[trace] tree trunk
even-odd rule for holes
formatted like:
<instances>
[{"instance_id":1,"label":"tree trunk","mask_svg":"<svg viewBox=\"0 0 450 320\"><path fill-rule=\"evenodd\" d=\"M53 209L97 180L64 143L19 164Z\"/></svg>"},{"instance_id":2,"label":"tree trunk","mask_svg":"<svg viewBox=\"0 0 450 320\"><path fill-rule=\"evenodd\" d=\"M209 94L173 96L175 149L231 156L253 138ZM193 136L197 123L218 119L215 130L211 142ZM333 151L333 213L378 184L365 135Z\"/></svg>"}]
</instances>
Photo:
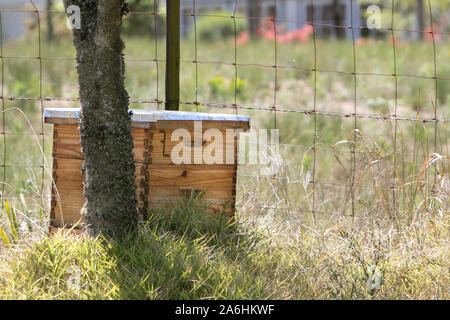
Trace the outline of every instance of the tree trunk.
<instances>
[{"instance_id":1,"label":"tree trunk","mask_svg":"<svg viewBox=\"0 0 450 320\"><path fill-rule=\"evenodd\" d=\"M417 13L418 25L420 31L422 31L418 33L419 39L423 39L424 38L424 34L423 31L425 30L424 11L424 5L423 0L417 0Z\"/></svg>"},{"instance_id":2,"label":"tree trunk","mask_svg":"<svg viewBox=\"0 0 450 320\"><path fill-rule=\"evenodd\" d=\"M258 34L259 22L259 20L254 18L259 18L260 13L259 6L259 0L248 0L247 8L248 12L248 17L249 17L248 21L249 27L249 32L250 36L252 39L256 39Z\"/></svg>"},{"instance_id":3,"label":"tree trunk","mask_svg":"<svg viewBox=\"0 0 450 320\"><path fill-rule=\"evenodd\" d=\"M333 3L333 24L336 26L338 26L342 24L341 21L340 8L340 4L339 0L334 0ZM344 37L343 29L339 27L335 27L334 29L336 38L340 39Z\"/></svg>"},{"instance_id":4,"label":"tree trunk","mask_svg":"<svg viewBox=\"0 0 450 320\"><path fill-rule=\"evenodd\" d=\"M46 8L47 10L47 41L50 42L53 40L53 36L54 32L53 33L54 27L53 29L52 12L51 12L53 5L53 0L47 0Z\"/></svg>"},{"instance_id":5,"label":"tree trunk","mask_svg":"<svg viewBox=\"0 0 450 320\"><path fill-rule=\"evenodd\" d=\"M109 237L121 236L125 233L136 230L138 221L135 176L135 164L133 154L133 140L131 132L131 121L128 109L129 99L124 83L125 68L123 54L124 45L120 37L120 29L125 7L124 0L64 0L64 6L77 5L81 10L81 30L73 29L74 43L76 48L81 108L80 127L82 151L85 159L84 168L85 175L84 190L86 201L84 210L88 232L92 235L102 234Z\"/></svg>"}]
</instances>

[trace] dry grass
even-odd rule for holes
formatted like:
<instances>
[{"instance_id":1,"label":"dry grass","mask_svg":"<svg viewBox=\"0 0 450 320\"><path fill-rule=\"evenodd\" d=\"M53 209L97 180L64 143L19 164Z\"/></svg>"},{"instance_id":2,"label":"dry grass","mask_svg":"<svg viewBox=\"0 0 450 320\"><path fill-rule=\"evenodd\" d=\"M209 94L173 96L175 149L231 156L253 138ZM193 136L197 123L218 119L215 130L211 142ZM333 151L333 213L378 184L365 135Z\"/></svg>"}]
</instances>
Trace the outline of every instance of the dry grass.
<instances>
[{"instance_id":1,"label":"dry grass","mask_svg":"<svg viewBox=\"0 0 450 320\"><path fill-rule=\"evenodd\" d=\"M151 219L142 225L140 234L121 243L104 241L85 237L73 237L61 234L50 238L38 232L25 234L19 244L3 247L0 262L0 298L5 299L268 299L449 299L449 202L448 181L443 180L435 189L434 201L421 202L414 210L414 214L399 212L396 216L376 214L353 219L337 214L328 216L322 215L313 220L275 208L268 211L258 209L260 202L267 198L267 194L243 193L237 223L228 223L221 217L212 217L196 204L200 200L188 199L182 207L153 212ZM281 193L292 204L284 185L276 184L274 179L268 179L274 197ZM80 271L79 284L74 287L74 270ZM399 219L406 214L413 219Z\"/></svg>"},{"instance_id":2,"label":"dry grass","mask_svg":"<svg viewBox=\"0 0 450 320\"><path fill-rule=\"evenodd\" d=\"M19 236L9 245L0 244L0 299L165 299L172 298L201 299L449 299L450 247L449 229L450 195L449 128L445 125L400 122L396 131L394 121L359 119L355 131L353 120L297 114L282 115L278 112L277 125L281 130L281 157L274 158L280 169L276 176L260 176L259 168L240 167L238 224L227 225L190 206L156 214L148 224L143 223L139 237L121 244L61 235L49 238L46 234L47 217L40 218L41 202L30 197L40 196L41 169L7 168L5 197L26 196L24 204L18 199L9 201L17 215ZM31 128L18 112L7 112L4 130L8 132L5 157L7 164L29 166L41 164L42 154L34 135L19 134ZM434 81L403 77L399 82L399 115L432 118ZM287 69L279 71L278 104L295 107L312 110L314 73ZM322 72L318 78L318 107L322 110L348 112L353 108L352 77ZM235 102L230 79L234 79L233 67L203 63L199 68L199 101ZM358 88L358 109L360 113L393 114L394 83L382 77L361 78ZM272 106L274 92L273 69L250 67L237 70L244 85L237 104ZM38 63L33 61L6 61L6 96L38 97ZM73 61L44 62L44 96L78 96ZM157 72L151 65L130 61L127 66L129 91L133 98L155 98ZM398 74L431 75L432 66L427 43L410 44L398 54ZM319 41L319 69L352 70L351 43ZM374 45L358 47L358 66L367 68L359 72L391 72L391 45L377 41ZM312 42L303 46L279 45L279 64L309 67L313 64ZM272 63L273 42L261 42L239 47L239 63ZM217 61L233 61L233 53L228 42L200 44L201 59ZM182 101L192 101L195 90L195 69L193 63L183 63L182 68ZM39 103L32 101L6 101L6 108L19 107L28 115L34 128L40 127ZM127 58L142 58L143 52L152 58L152 43L132 38L127 41ZM238 110L251 116L254 128L273 128L273 112ZM73 49L69 38L47 48L46 56L72 57ZM26 52L35 45L31 40L8 44L6 49ZM0 225L10 240L12 230L4 209L0 218ZM442 96L438 116L447 118L449 98ZM192 43L185 42L182 59L192 60L194 49ZM74 265L81 270L79 290L71 285ZM440 43L437 61L445 61L449 51L447 43ZM439 63L440 77L449 77L449 67ZM449 81L438 82L441 96L447 91ZM43 153L49 158L51 146L48 139ZM46 180L44 198L46 206L50 183ZM231 110L201 108L209 112L234 112ZM44 107L59 107L61 102L46 102ZM162 91L164 78L162 72L159 77Z\"/></svg>"}]
</instances>

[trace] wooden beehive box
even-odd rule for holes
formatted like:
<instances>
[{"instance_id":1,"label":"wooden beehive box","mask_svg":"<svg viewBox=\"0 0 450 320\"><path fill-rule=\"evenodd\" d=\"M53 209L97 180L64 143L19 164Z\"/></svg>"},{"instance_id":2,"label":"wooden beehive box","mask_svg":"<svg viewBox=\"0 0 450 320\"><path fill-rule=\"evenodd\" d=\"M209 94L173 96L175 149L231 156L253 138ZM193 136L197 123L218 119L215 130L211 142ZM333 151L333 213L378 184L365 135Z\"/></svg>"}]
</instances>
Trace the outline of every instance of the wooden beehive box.
<instances>
[{"instance_id":1,"label":"wooden beehive box","mask_svg":"<svg viewBox=\"0 0 450 320\"><path fill-rule=\"evenodd\" d=\"M197 113L181 112L132 110L132 132L134 139L134 153L136 164L136 181L139 213L144 217L151 208L163 207L178 204L183 197L199 191L205 191L203 198L212 212L220 212L225 208L231 215L234 211L236 187L238 135L230 135L227 140L227 129L232 132L249 130L249 118L243 116ZM82 192L84 177L82 173L83 157L81 150L80 137L78 125L80 109L46 109L44 114L45 122L53 125L53 175L54 185L52 189L51 212L51 227L82 227L83 219L80 213L85 200ZM216 129L223 133L223 154L219 154L223 164L207 164L205 160L194 162L195 150L203 152L211 142L200 134L202 141L192 149L191 164L175 164L171 158L172 151L181 141L172 141L173 130L182 129L191 134L193 147L196 136L194 130L199 133L199 123L203 134L210 129ZM232 153L232 161L230 164L230 149Z\"/></svg>"}]
</instances>

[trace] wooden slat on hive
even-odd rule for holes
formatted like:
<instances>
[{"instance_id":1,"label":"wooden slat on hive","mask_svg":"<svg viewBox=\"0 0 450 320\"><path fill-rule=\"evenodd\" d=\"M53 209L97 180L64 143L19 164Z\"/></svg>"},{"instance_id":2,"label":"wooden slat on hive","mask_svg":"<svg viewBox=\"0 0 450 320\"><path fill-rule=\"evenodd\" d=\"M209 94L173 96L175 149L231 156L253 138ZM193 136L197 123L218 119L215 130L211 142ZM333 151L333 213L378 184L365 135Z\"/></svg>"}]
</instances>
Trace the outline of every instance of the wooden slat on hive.
<instances>
[{"instance_id":1,"label":"wooden slat on hive","mask_svg":"<svg viewBox=\"0 0 450 320\"><path fill-rule=\"evenodd\" d=\"M83 206L85 200L82 192L83 176L81 172L83 160L77 159L59 158L54 158L53 176L54 181L56 185L57 191L53 190L53 197L55 201L52 205L54 212L54 218L51 224L56 227L71 226L79 222L82 218L80 212Z\"/></svg>"},{"instance_id":2,"label":"wooden slat on hive","mask_svg":"<svg viewBox=\"0 0 450 320\"><path fill-rule=\"evenodd\" d=\"M159 130L184 128L190 130L190 131L194 129L194 121L166 120L159 120L156 122L132 122L132 128L141 128ZM250 126L249 122L241 121L218 121L208 120L206 121L202 121L203 128L208 129L215 128L220 130L231 129L239 129L248 130ZM45 118L45 123L59 125L79 125L79 120L71 118Z\"/></svg>"},{"instance_id":3,"label":"wooden slat on hive","mask_svg":"<svg viewBox=\"0 0 450 320\"><path fill-rule=\"evenodd\" d=\"M83 187L84 175L81 173L83 160L78 159L60 158L54 158L54 162L56 166L53 170L53 177L58 191L58 195L53 189L53 197L56 201L52 205L54 212L54 218L52 222L53 226L57 227L66 226L71 226L82 219L80 212L84 204L85 200L83 194ZM146 199L141 200L141 194L146 192L146 186L141 183L143 179L142 172L143 165L137 165L136 170L136 179L138 202L138 208L144 207L144 202Z\"/></svg>"},{"instance_id":4,"label":"wooden slat on hive","mask_svg":"<svg viewBox=\"0 0 450 320\"><path fill-rule=\"evenodd\" d=\"M78 128L76 125L60 124L55 124L54 130L56 133L53 139L53 157L59 158L84 159L81 149L80 133ZM147 137L146 129L138 128L133 128L132 132L134 140L134 147L133 151L135 155L135 160L139 163L144 163L146 158L146 152L148 152L148 144L152 136Z\"/></svg>"},{"instance_id":5,"label":"wooden slat on hive","mask_svg":"<svg viewBox=\"0 0 450 320\"><path fill-rule=\"evenodd\" d=\"M206 204L210 212L219 213L223 211L225 206L227 215L232 215L234 211L234 206L235 198L233 193L234 165L158 165L153 164L148 167L150 182L150 193L148 199L150 209L171 207L183 204L183 198L186 199L199 192L205 192L197 205Z\"/></svg>"},{"instance_id":6,"label":"wooden slat on hive","mask_svg":"<svg viewBox=\"0 0 450 320\"><path fill-rule=\"evenodd\" d=\"M249 122L241 121L202 121L202 127L204 130L211 129L217 129L221 130L232 129L239 129L248 130L250 126ZM173 130L183 128L193 132L194 126L195 121L189 121L167 120L159 120L151 127L156 130Z\"/></svg>"},{"instance_id":7,"label":"wooden slat on hive","mask_svg":"<svg viewBox=\"0 0 450 320\"><path fill-rule=\"evenodd\" d=\"M164 130L160 131L153 131L150 154L151 153L152 164L172 164L172 150L181 143L188 143L189 141L177 140L172 142L172 135L175 130ZM231 164L236 163L235 144L235 138L229 138L227 142L226 131L221 131L222 137L221 149L216 151L219 153L217 157L217 164L227 164L227 149L230 154ZM194 143L194 133L190 132L190 144L187 145L191 147L190 164L194 164ZM203 139L200 142L202 146L201 153L203 155L205 150L215 141ZM200 164L206 164L204 158ZM183 156L181 153L179 156Z\"/></svg>"},{"instance_id":8,"label":"wooden slat on hive","mask_svg":"<svg viewBox=\"0 0 450 320\"><path fill-rule=\"evenodd\" d=\"M190 187L201 190L209 187L222 188L232 188L234 169L234 165L163 165L153 164L148 167L150 179L150 189L161 186L166 187Z\"/></svg>"},{"instance_id":9,"label":"wooden slat on hive","mask_svg":"<svg viewBox=\"0 0 450 320\"><path fill-rule=\"evenodd\" d=\"M83 159L83 156L81 152L80 135L77 125L65 124L54 124L53 150L53 156L59 158L64 158Z\"/></svg>"},{"instance_id":10,"label":"wooden slat on hive","mask_svg":"<svg viewBox=\"0 0 450 320\"><path fill-rule=\"evenodd\" d=\"M134 151L134 158L136 162L141 164L148 162L148 158L149 148L151 142L152 136L152 132L147 129L137 128L133 128L132 131L134 146L133 153Z\"/></svg>"}]
</instances>

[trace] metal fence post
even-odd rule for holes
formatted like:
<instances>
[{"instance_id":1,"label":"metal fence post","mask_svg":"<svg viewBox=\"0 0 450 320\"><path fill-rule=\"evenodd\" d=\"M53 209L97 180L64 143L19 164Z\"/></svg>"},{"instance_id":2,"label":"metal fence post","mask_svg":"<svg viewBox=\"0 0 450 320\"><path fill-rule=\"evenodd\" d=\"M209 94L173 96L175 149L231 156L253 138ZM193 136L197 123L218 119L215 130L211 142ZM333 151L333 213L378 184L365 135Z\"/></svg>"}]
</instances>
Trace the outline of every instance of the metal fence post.
<instances>
[{"instance_id":1,"label":"metal fence post","mask_svg":"<svg viewBox=\"0 0 450 320\"><path fill-rule=\"evenodd\" d=\"M165 89L166 95L165 110L179 111L180 93L180 0L167 0L167 24L166 47L166 87Z\"/></svg>"}]
</instances>

